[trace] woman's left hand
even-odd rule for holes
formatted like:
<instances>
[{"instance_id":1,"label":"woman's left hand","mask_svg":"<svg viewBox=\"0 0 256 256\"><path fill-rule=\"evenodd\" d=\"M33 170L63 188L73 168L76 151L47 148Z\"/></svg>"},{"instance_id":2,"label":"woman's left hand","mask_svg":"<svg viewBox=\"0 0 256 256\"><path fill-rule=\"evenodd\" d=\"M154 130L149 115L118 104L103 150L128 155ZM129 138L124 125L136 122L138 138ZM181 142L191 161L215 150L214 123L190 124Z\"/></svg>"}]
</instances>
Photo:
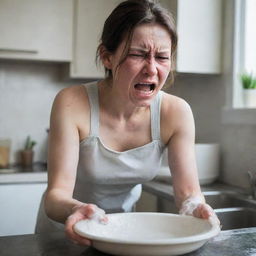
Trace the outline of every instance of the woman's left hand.
<instances>
[{"instance_id":1,"label":"woman's left hand","mask_svg":"<svg viewBox=\"0 0 256 256\"><path fill-rule=\"evenodd\" d=\"M209 205L205 203L200 203L194 210L193 212L193 216L200 218L207 219L213 224L220 225L220 222L216 214L210 205Z\"/></svg>"},{"instance_id":2,"label":"woman's left hand","mask_svg":"<svg viewBox=\"0 0 256 256\"><path fill-rule=\"evenodd\" d=\"M210 205L207 204L203 202L201 197L190 197L183 202L180 210L180 214L187 215L191 215L195 217L206 219L207 219L214 225L220 225L220 222L216 214Z\"/></svg>"}]
</instances>

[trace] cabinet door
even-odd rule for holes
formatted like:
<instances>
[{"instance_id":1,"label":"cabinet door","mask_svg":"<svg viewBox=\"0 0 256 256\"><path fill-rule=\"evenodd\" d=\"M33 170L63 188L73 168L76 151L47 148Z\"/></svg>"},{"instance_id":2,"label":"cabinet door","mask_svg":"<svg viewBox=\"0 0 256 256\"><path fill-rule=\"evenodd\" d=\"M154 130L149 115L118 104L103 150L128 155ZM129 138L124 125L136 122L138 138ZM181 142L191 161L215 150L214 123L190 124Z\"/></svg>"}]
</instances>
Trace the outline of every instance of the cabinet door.
<instances>
[{"instance_id":1,"label":"cabinet door","mask_svg":"<svg viewBox=\"0 0 256 256\"><path fill-rule=\"evenodd\" d=\"M72 57L72 48L73 2L70 0L14 0L0 0L0 58L17 59L31 59L57 61L70 61Z\"/></svg>"},{"instance_id":2,"label":"cabinet door","mask_svg":"<svg viewBox=\"0 0 256 256\"><path fill-rule=\"evenodd\" d=\"M46 188L46 183L40 183L36 184L16 184L0 185L0 204L1 208L0 213L0 236L27 234L34 233L38 210L42 195Z\"/></svg>"},{"instance_id":3,"label":"cabinet door","mask_svg":"<svg viewBox=\"0 0 256 256\"><path fill-rule=\"evenodd\" d=\"M176 71L181 72L188 73L217 74L221 72L221 55L222 21L222 0L200 0L196 1L192 0L160 0L160 2L163 6L171 11L175 19L177 28L178 38L178 44L176 64Z\"/></svg>"},{"instance_id":4,"label":"cabinet door","mask_svg":"<svg viewBox=\"0 0 256 256\"><path fill-rule=\"evenodd\" d=\"M95 61L96 51L99 41L103 27L104 23L106 19L114 8L122 1L120 0L97 0L91 1L79 0L75 0L75 13L74 36L74 51L73 60L71 64L71 77L76 78L102 78L104 75L104 69L97 67Z\"/></svg>"},{"instance_id":5,"label":"cabinet door","mask_svg":"<svg viewBox=\"0 0 256 256\"><path fill-rule=\"evenodd\" d=\"M213 74L221 72L221 45L222 23L222 0L177 0L177 29L179 38L178 42L177 61L177 72L196 73L204 73Z\"/></svg>"}]
</instances>

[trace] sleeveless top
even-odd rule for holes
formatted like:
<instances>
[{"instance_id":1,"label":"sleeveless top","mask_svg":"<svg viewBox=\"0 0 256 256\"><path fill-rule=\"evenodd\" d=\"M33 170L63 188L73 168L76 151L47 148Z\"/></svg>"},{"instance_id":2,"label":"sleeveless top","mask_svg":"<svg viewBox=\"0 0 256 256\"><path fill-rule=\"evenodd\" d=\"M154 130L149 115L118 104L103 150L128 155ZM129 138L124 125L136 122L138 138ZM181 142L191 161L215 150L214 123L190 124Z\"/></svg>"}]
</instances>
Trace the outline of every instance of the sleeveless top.
<instances>
[{"instance_id":1,"label":"sleeveless top","mask_svg":"<svg viewBox=\"0 0 256 256\"><path fill-rule=\"evenodd\" d=\"M96 82L85 84L90 105L90 132L89 136L80 142L79 159L77 170L77 174L73 197L82 202L95 204L106 211L106 213L121 212L128 212L133 210L133 206L140 197L142 188L141 184L151 180L156 176L161 166L162 157L165 146L160 137L160 109L161 105L162 91L159 92L150 105L151 127L151 133L152 141L142 146L124 151L118 152L107 147L102 142L99 135L99 108L98 87ZM44 220L41 226L44 228L47 226ZM37 232L40 232L40 228L37 228ZM50 220L51 224L54 222Z\"/></svg>"}]
</instances>

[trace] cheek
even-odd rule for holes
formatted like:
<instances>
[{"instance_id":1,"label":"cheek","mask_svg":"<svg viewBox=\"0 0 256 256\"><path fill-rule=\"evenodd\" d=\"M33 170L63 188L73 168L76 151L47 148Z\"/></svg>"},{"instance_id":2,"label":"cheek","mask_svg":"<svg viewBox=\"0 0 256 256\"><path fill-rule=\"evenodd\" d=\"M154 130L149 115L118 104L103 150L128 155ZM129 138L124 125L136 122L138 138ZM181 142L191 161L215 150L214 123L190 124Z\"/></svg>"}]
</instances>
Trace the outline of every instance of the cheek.
<instances>
[{"instance_id":1,"label":"cheek","mask_svg":"<svg viewBox=\"0 0 256 256\"><path fill-rule=\"evenodd\" d=\"M122 68L122 70L126 76L137 73L141 70L142 65L139 62L128 60L127 61L123 63Z\"/></svg>"},{"instance_id":2,"label":"cheek","mask_svg":"<svg viewBox=\"0 0 256 256\"><path fill-rule=\"evenodd\" d=\"M171 69L170 65L167 65L160 68L160 73L162 78L165 79L167 78L171 70Z\"/></svg>"}]
</instances>

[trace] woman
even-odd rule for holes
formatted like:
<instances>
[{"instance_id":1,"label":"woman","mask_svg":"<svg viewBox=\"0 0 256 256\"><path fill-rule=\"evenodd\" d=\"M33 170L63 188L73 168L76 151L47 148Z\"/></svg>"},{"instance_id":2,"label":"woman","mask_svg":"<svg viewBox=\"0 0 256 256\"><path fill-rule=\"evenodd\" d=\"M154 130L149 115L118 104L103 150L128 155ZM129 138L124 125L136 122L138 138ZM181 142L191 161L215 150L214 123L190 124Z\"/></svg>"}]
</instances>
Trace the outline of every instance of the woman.
<instances>
[{"instance_id":1,"label":"woman","mask_svg":"<svg viewBox=\"0 0 256 256\"><path fill-rule=\"evenodd\" d=\"M174 24L170 15L166 10L148 0L128 0L118 5L106 21L98 50L98 56L105 68L106 78L101 81L79 86L74 86L63 90L57 95L52 108L49 139L49 153L48 186L45 196L45 211L49 218L45 216L42 208L39 215L37 230L39 232L55 227L57 222L64 223L67 236L76 243L89 245L91 241L76 234L73 230L73 226L77 221L87 218L97 218L101 221L108 221L104 212L123 212L132 211L134 205L141 195L141 184L154 178L160 166L163 151L167 146L169 164L171 168L176 201L181 213L193 215L202 218L216 217L210 206L206 204L200 190L197 173L194 150L194 121L190 107L184 100L161 91L172 69L172 62L177 43L177 38Z\"/></svg>"}]
</instances>

